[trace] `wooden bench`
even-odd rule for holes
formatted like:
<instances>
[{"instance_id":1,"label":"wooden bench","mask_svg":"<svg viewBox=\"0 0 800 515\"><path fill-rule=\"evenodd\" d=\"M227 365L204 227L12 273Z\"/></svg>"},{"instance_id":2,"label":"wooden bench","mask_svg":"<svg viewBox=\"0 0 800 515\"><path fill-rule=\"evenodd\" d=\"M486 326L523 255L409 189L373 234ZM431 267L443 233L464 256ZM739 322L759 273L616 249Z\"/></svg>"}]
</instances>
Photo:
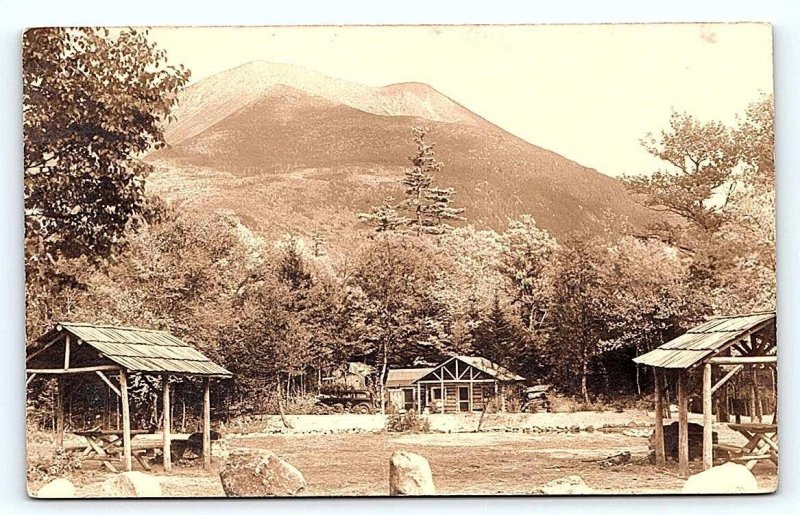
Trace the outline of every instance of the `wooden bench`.
<instances>
[{"instance_id":1,"label":"wooden bench","mask_svg":"<svg viewBox=\"0 0 800 515\"><path fill-rule=\"evenodd\" d=\"M86 444L81 446L75 445L70 446L69 449L82 450L82 459L90 461L100 461L109 471L118 472L113 462L120 462L124 453L122 431L114 430L92 430L90 431L75 431L74 435L81 436L86 440ZM146 471L150 471L151 467L148 461L156 456L156 450L164 448L162 438L145 439L140 436L145 435L153 435L157 434L141 430L132 430L131 435L131 453L133 457ZM181 458L185 451L190 435L183 435L177 434L170 437L172 448L172 457L176 456L176 451Z\"/></svg>"},{"instance_id":2,"label":"wooden bench","mask_svg":"<svg viewBox=\"0 0 800 515\"><path fill-rule=\"evenodd\" d=\"M747 443L741 447L728 445L714 445L714 448L728 452L730 461L745 464L749 469L753 468L758 461L768 460L777 465L778 459L778 433L776 424L748 423L750 424L729 424L729 428L740 433L747 439Z\"/></svg>"}]
</instances>

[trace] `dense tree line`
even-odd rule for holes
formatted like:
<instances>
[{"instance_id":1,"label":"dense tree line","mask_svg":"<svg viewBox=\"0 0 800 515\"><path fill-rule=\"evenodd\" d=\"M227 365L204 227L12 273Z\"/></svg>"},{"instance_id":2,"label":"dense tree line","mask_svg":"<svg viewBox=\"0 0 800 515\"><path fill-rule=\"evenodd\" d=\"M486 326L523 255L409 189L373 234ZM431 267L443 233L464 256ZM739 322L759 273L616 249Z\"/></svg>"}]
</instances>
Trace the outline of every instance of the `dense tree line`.
<instances>
[{"instance_id":1,"label":"dense tree line","mask_svg":"<svg viewBox=\"0 0 800 515\"><path fill-rule=\"evenodd\" d=\"M412 144L417 149L401 182L407 197L359 215L365 223L350 254L329 253L324 226L310 234L289 235L280 241L265 241L230 216L175 209L154 197L144 198L142 186L146 174L137 154L162 144L160 129L174 93L188 77L182 70L147 71L141 96L129 100L146 113L137 130L114 134L113 149L126 148L125 156L106 152L76 164L56 153L69 147L70 157L82 144L97 152L96 143L49 141L38 132L37 124L63 122L43 114L34 91L53 63L26 70L26 160L26 183L28 287L28 333L31 340L57 319L163 328L191 342L235 374L234 387L225 391L231 401L258 403L261 389L312 384L323 369L355 358L375 366L383 379L388 367L430 365L454 353L482 355L534 380L553 382L560 390L590 399L595 392L639 394L649 380L629 359L675 336L707 315L774 308L775 292L772 100L768 96L749 107L735 126L701 122L686 114L675 114L662 134L645 138L644 147L665 163L661 171L625 179L631 190L648 208L666 213L651 228L629 227L625 220L607 219L603 233L575 233L556 239L527 215L511 221L503 232L469 226L469 214L453 206L455 192L434 182L440 167L425 129L414 129ZM68 52L110 53L107 34L67 32L26 41L26 52L46 62L43 47L60 53L65 40L75 47ZM163 56L135 32L115 36L154 68L162 66ZM95 129L107 136L129 111L106 105L110 118ZM46 177L58 177L58 199L49 201ZM65 191L86 191L80 199ZM107 206L124 205L128 212Z\"/></svg>"}]
</instances>

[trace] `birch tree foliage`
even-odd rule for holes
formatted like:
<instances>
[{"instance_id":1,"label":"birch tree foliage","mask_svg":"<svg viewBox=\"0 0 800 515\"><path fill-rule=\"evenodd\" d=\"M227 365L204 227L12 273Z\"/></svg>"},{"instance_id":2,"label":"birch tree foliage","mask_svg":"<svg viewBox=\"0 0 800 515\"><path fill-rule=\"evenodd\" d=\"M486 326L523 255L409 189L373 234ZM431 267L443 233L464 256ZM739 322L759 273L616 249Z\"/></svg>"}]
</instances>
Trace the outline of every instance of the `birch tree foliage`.
<instances>
[{"instance_id":1,"label":"birch tree foliage","mask_svg":"<svg viewBox=\"0 0 800 515\"><path fill-rule=\"evenodd\" d=\"M436 298L435 289L443 269L441 259L429 244L407 236L388 236L378 240L364 249L352 274L346 285L350 289L355 311L353 317L362 341L371 346L374 354L381 357L375 361L381 362L386 356L390 364L412 363L416 360L435 360L442 356L447 343L446 324L446 309Z\"/></svg>"},{"instance_id":2,"label":"birch tree foliage","mask_svg":"<svg viewBox=\"0 0 800 515\"><path fill-rule=\"evenodd\" d=\"M628 188L653 210L666 212L668 216L650 227L650 232L638 236L657 238L688 253L691 259L692 281L696 289L704 290L715 312L742 312L754 309L774 309L775 289L774 103L769 94L748 106L735 124L727 125L720 122L701 122L687 114L673 114L667 128L658 136L648 135L642 142L646 149L665 163L665 167L652 174L625 178Z\"/></svg>"},{"instance_id":3,"label":"birch tree foliage","mask_svg":"<svg viewBox=\"0 0 800 515\"><path fill-rule=\"evenodd\" d=\"M94 261L108 257L132 229L141 224L145 208L144 181L150 167L137 159L144 153L164 145L163 127L176 100L176 95L189 78L189 70L167 64L166 53L147 40L147 31L126 28L112 33L106 29L37 28L26 30L23 40L23 121L26 223L26 255L30 271L36 263L85 256Z\"/></svg>"},{"instance_id":4,"label":"birch tree foliage","mask_svg":"<svg viewBox=\"0 0 800 515\"><path fill-rule=\"evenodd\" d=\"M693 289L689 279L689 261L664 243L624 236L613 242L598 255L599 270L601 274L602 295L607 301L603 306L608 310L602 315L607 322L607 335L600 344L603 351L625 348L633 350L636 355L642 354L679 335L709 312L708 303Z\"/></svg>"},{"instance_id":5,"label":"birch tree foliage","mask_svg":"<svg viewBox=\"0 0 800 515\"><path fill-rule=\"evenodd\" d=\"M654 211L662 213L657 222L651 223L640 236L661 240L689 252L703 252L701 247L707 243L710 236L721 227L726 218L724 207L732 190L735 169L738 163L731 130L720 122L703 122L688 113L673 112L669 120L668 127L656 135L649 133L641 141L642 147L662 162L663 166L649 174L622 177L628 188L643 205Z\"/></svg>"},{"instance_id":6,"label":"birch tree foliage","mask_svg":"<svg viewBox=\"0 0 800 515\"><path fill-rule=\"evenodd\" d=\"M772 95L764 95L761 99L751 104L739 119L733 133L741 164L740 178L726 208L728 216L717 237L728 250L730 258L729 266L723 271L724 276L713 293L717 311L730 312L734 310L775 310L776 288L776 244L774 138L774 108Z\"/></svg>"},{"instance_id":7,"label":"birch tree foliage","mask_svg":"<svg viewBox=\"0 0 800 515\"><path fill-rule=\"evenodd\" d=\"M607 335L607 323L603 315L609 311L607 298L603 296L603 280L598 257L603 247L601 242L587 234L572 234L563 241L555 256L555 265L548 303L549 325L552 329L550 342L546 345L544 354L552 366L552 377L567 387L579 391L585 402L589 402L588 379L591 361L601 352L601 343Z\"/></svg>"},{"instance_id":8,"label":"birch tree foliage","mask_svg":"<svg viewBox=\"0 0 800 515\"><path fill-rule=\"evenodd\" d=\"M549 276L547 269L557 248L556 242L546 230L539 228L531 215L524 215L517 220L510 222L508 229L500 236L501 252L498 262L498 270L505 278L512 301L520 309L522 318L530 330L541 323L544 314L547 283Z\"/></svg>"}]
</instances>

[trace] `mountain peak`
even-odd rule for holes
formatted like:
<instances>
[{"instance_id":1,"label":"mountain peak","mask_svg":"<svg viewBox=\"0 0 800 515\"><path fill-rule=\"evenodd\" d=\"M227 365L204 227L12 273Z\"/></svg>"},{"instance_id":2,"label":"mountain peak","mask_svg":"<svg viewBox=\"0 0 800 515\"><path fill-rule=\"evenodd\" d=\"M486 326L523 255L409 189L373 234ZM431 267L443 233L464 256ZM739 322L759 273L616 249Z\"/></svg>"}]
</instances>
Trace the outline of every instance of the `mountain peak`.
<instances>
[{"instance_id":1,"label":"mountain peak","mask_svg":"<svg viewBox=\"0 0 800 515\"><path fill-rule=\"evenodd\" d=\"M394 83L382 87L381 90L387 92L391 91L396 92L430 93L434 93L441 94L431 86L429 84L420 82L402 82L400 83Z\"/></svg>"},{"instance_id":2,"label":"mountain peak","mask_svg":"<svg viewBox=\"0 0 800 515\"><path fill-rule=\"evenodd\" d=\"M435 121L481 125L489 123L427 84L416 82L397 83L382 87L375 87L334 78L298 65L256 60L208 77L189 87L180 95L178 107L174 111L177 121L169 126L164 134L169 144L175 144L200 133L239 109L270 93L278 85L288 86L307 94L373 114L393 116L409 116Z\"/></svg>"}]
</instances>

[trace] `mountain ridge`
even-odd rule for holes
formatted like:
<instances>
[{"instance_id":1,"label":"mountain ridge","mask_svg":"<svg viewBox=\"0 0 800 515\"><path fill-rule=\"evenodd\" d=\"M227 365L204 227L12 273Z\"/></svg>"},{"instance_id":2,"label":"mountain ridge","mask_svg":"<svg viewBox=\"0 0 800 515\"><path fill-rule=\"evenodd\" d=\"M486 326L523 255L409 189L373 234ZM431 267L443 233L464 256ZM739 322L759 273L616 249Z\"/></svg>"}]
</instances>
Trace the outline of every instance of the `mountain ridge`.
<instances>
[{"instance_id":1,"label":"mountain ridge","mask_svg":"<svg viewBox=\"0 0 800 515\"><path fill-rule=\"evenodd\" d=\"M173 143L147 157L157 168L147 183L151 190L196 209L231 211L257 232L272 237L288 232L309 233L322 230L332 234L332 240L346 240L362 229L355 215L383 202L388 196L397 199L405 196L400 181L414 151L411 127L425 125L444 169L436 178L437 185L456 188L455 204L466 207L467 220L478 228L504 229L511 220L528 213L556 237L577 229L600 230L606 214L628 218L636 225L650 215L630 197L620 182L551 151L538 147L476 115L427 84L416 82L392 84L375 88L335 79L289 65L285 68L251 64L235 73L212 76L188 88L182 112L177 113L177 122L170 127ZM270 78L263 75L269 71L281 71Z\"/></svg>"},{"instance_id":2,"label":"mountain ridge","mask_svg":"<svg viewBox=\"0 0 800 515\"><path fill-rule=\"evenodd\" d=\"M296 65L263 61L252 61L226 71L207 77L188 87L180 96L178 105L173 114L179 121L168 126L165 132L165 138L168 144L176 144L207 129L211 122L219 121L258 96L262 92L276 85L286 85L369 113L399 116L419 116L435 121L457 121L476 124L490 123L429 85L417 82L406 82L374 87L339 79ZM427 106L420 97L408 91L408 85L429 95Z\"/></svg>"}]
</instances>

